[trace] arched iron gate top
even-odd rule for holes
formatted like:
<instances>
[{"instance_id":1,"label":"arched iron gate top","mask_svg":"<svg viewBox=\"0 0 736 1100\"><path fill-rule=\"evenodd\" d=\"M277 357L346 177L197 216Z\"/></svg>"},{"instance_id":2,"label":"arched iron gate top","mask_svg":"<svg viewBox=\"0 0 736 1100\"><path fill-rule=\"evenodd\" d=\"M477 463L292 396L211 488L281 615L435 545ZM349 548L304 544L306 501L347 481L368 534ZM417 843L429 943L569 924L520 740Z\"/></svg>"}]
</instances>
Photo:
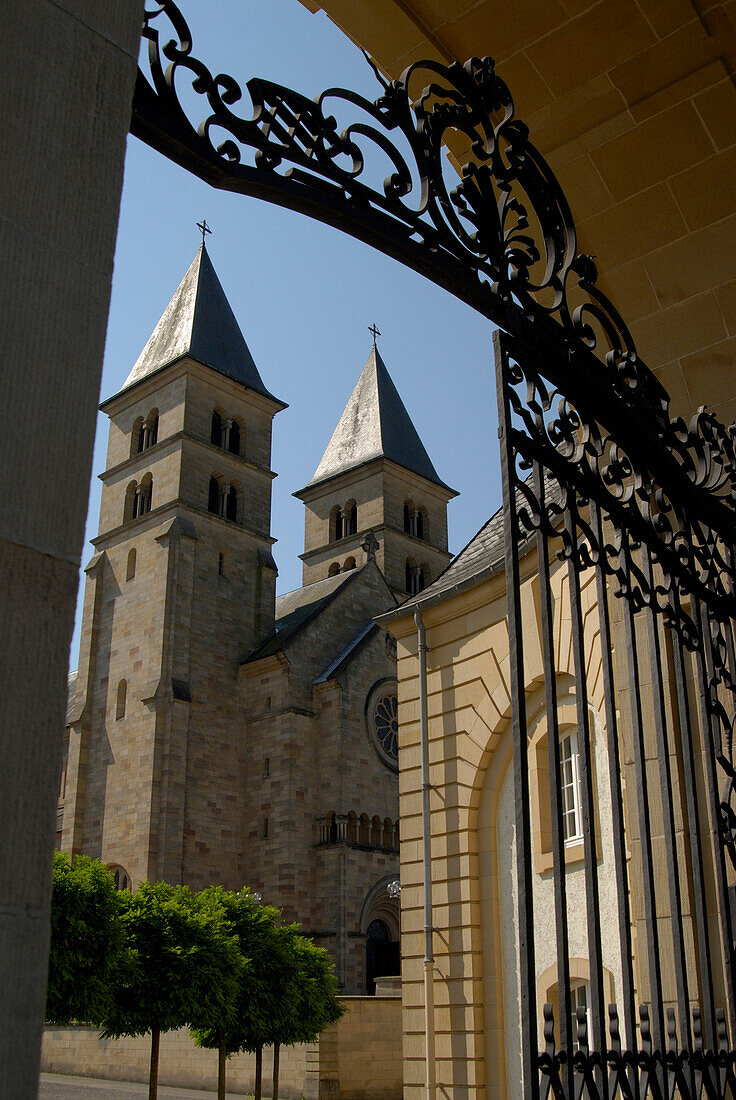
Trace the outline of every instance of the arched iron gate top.
<instances>
[{"instance_id":1,"label":"arched iron gate top","mask_svg":"<svg viewBox=\"0 0 736 1100\"><path fill-rule=\"evenodd\" d=\"M416 62L397 80L386 82L374 67L382 91L374 103L352 91L333 88L313 98L258 77L246 81L251 111L246 111L240 84L228 74L213 74L195 55L189 26L174 0L157 0L144 14L143 36L148 42L148 74L138 73L130 132L214 187L256 197L302 212L368 243L448 290L515 338L528 352L544 355L547 376L574 407L585 406L617 442L617 478L622 468L649 469L664 502L675 501L691 521L728 542L732 539L736 482L733 435L701 409L689 424L670 417L670 395L639 356L624 320L596 284L597 270L591 257L578 253L574 222L561 186L515 113L511 94L489 57L446 66L433 61ZM202 99L201 119L190 120L176 88L183 79ZM459 177L454 187L447 182L448 143L466 152L453 154ZM378 166L386 173L379 189L368 180ZM348 111L352 120L340 125L335 113ZM671 543L675 535L664 528L659 535ZM672 567L681 568L673 546ZM730 593L722 597L736 608Z\"/></svg>"},{"instance_id":2,"label":"arched iron gate top","mask_svg":"<svg viewBox=\"0 0 736 1100\"><path fill-rule=\"evenodd\" d=\"M333 87L313 98L256 76L246 81L250 112L239 83L227 74L214 74L195 56L190 29L174 0L158 0L144 15L143 37L148 41L149 78L139 71L130 131L212 185L295 209L351 234L418 271L512 334L522 336L532 321L544 331L545 339L567 357L578 348L594 351L635 375L641 369L631 334L613 305L596 286L597 273L592 258L578 253L574 223L564 193L547 162L530 141L527 126L515 117L513 99L490 58L472 58L463 65L423 61L410 65L399 79L387 83L369 59L382 92L374 102L352 91ZM201 119L191 120L180 101L176 85L187 80L202 99ZM448 185L444 169L449 141L460 178ZM661 402L667 399L664 390L649 373L646 384ZM369 181L375 168L383 169L380 188ZM335 117L338 111L352 115L345 125Z\"/></svg>"}]
</instances>

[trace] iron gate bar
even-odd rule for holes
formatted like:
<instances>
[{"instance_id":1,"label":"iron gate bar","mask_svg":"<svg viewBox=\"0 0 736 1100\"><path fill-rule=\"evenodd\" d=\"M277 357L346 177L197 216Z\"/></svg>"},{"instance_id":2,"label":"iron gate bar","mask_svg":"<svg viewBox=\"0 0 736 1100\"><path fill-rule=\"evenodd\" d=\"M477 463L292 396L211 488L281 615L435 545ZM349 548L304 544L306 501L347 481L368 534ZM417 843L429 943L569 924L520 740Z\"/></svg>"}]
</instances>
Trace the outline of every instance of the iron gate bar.
<instances>
[{"instance_id":1,"label":"iron gate bar","mask_svg":"<svg viewBox=\"0 0 736 1100\"><path fill-rule=\"evenodd\" d=\"M690 704L686 688L685 661L681 633L675 628L673 642L673 660L675 674L680 741L683 751L683 765L688 823L688 841L691 872L693 876L693 895L701 981L703 989L702 998L705 1009L705 1040L707 1046L714 1046L716 1039L710 945L708 933L701 833L703 826L698 805L693 744L693 730L690 713ZM679 586L675 585L676 615L680 608Z\"/></svg>"},{"instance_id":2,"label":"iron gate bar","mask_svg":"<svg viewBox=\"0 0 736 1100\"><path fill-rule=\"evenodd\" d=\"M519 956L522 1080L527 1100L539 1100L540 1093L537 1060L538 1043L535 988L536 978L532 884L532 855L529 816L529 792L526 693L524 674L518 537L519 525L516 510L516 487L513 480L514 454L512 447L511 408L507 387L503 383L503 370L507 360L506 342L502 333L497 331L492 335L496 360L499 435L501 442L504 503L504 550L507 585L509 653L510 660L509 689L511 700L511 731L513 756L514 816L517 851L516 867ZM554 1084L557 1068L554 1056L547 1067L548 1074L542 1100ZM565 993L569 1006L569 988ZM568 1091L567 1096L571 1100L574 1094Z\"/></svg>"},{"instance_id":3,"label":"iron gate bar","mask_svg":"<svg viewBox=\"0 0 736 1100\"><path fill-rule=\"evenodd\" d=\"M672 800L672 789L666 716L663 689L663 675L658 624L653 607L650 603L643 611L650 664L653 701L654 727L659 768L660 788L667 868L667 875L671 914L679 914L682 910L677 867L677 850ZM671 918L670 922L678 1003L680 1038L685 1045L689 1047L689 1004L684 941L681 924ZM641 550L642 564L651 591L655 586L654 568L649 547L643 542Z\"/></svg>"},{"instance_id":4,"label":"iron gate bar","mask_svg":"<svg viewBox=\"0 0 736 1100\"><path fill-rule=\"evenodd\" d=\"M595 557L596 594L598 605L605 719L609 781L612 806L612 837L616 882L617 910L621 959L632 958L632 942L630 920L629 893L623 803L619 757L619 734L615 693L608 597L605 571L602 562L604 538L600 511L596 502L590 501L590 521L598 551ZM633 1049L636 1044L636 1015L633 979L628 967L622 966L622 997L627 1044ZM627 1079L632 1095L638 1098L638 1076L627 1066ZM615 1091L609 1081L609 1095L613 1096ZM616 1041L620 1037L616 1026ZM611 1028L612 1045L615 1037Z\"/></svg>"},{"instance_id":5,"label":"iron gate bar","mask_svg":"<svg viewBox=\"0 0 736 1100\"><path fill-rule=\"evenodd\" d=\"M536 536L537 565L540 581L539 587L542 653L545 683L545 705L547 724L547 756L550 782L553 864L563 867L565 859L561 789L561 773L559 732L550 577L546 535L540 527ZM558 978L558 1001L560 1017L560 1041L563 1049L572 1050L570 976L566 879L565 875L554 876L555 922ZM535 461L533 471L535 491L543 507L545 498L544 471L540 463ZM574 1065L570 1057L565 1067L567 1096L574 1096Z\"/></svg>"},{"instance_id":6,"label":"iron gate bar","mask_svg":"<svg viewBox=\"0 0 736 1100\"><path fill-rule=\"evenodd\" d=\"M734 935L723 853L723 830L728 827L728 820L723 821L730 808L728 803L719 802L715 746L721 742L719 723L714 651L712 643L710 618L706 604L700 604L693 598L694 610L699 619L703 639L704 661L699 651L698 669L701 691L701 698L705 706L702 722L704 749L707 773L711 829L714 835L713 843L722 944L734 944ZM730 1027L732 1036L736 1035L736 969L733 952L723 948L723 960ZM721 755L721 767L729 762Z\"/></svg>"},{"instance_id":7,"label":"iron gate bar","mask_svg":"<svg viewBox=\"0 0 736 1100\"><path fill-rule=\"evenodd\" d=\"M577 500L574 492L567 494L564 522L568 542L564 549L567 559L567 572L571 620L573 661L577 718L578 757L581 763L581 775L587 939L590 973L592 1029L593 1047L603 1061L595 1066L595 1078L603 1095L608 1083L601 1069L605 1065L606 1039L603 1027L604 1011L602 952L600 922L600 908L593 794L591 741L588 702L583 617L581 608L580 567L577 533L578 517L573 515L573 504L577 508ZM564 859L559 868L560 875L565 875L566 871Z\"/></svg>"}]
</instances>

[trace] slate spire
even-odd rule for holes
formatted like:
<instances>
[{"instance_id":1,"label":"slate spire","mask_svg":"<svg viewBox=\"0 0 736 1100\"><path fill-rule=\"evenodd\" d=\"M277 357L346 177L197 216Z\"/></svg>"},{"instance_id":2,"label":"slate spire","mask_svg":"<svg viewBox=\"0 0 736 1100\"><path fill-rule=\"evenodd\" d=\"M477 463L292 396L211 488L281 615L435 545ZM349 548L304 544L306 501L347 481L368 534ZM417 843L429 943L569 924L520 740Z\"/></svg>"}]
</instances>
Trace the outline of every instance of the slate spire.
<instances>
[{"instance_id":1,"label":"slate spire","mask_svg":"<svg viewBox=\"0 0 736 1100\"><path fill-rule=\"evenodd\" d=\"M375 344L314 475L307 488L378 458L386 458L444 488L449 489L439 477L423 445L399 394Z\"/></svg>"},{"instance_id":2,"label":"slate spire","mask_svg":"<svg viewBox=\"0 0 736 1100\"><path fill-rule=\"evenodd\" d=\"M203 242L123 386L122 391L184 356L190 357L264 396L277 400L265 387Z\"/></svg>"}]
</instances>

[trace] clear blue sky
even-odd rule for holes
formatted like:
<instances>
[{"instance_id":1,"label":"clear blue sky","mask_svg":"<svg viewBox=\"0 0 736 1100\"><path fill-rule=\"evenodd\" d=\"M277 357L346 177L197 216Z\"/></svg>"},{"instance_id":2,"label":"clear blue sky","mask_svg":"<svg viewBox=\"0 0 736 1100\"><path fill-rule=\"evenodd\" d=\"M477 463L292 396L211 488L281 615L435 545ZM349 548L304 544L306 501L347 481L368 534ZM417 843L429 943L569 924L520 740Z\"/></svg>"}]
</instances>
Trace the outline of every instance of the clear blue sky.
<instances>
[{"instance_id":1,"label":"clear blue sky","mask_svg":"<svg viewBox=\"0 0 736 1100\"><path fill-rule=\"evenodd\" d=\"M300 586L304 506L290 495L311 478L371 348L370 324L379 325L379 349L441 478L462 494L449 505L450 551L458 552L501 502L490 324L465 305L401 265L340 232L265 202L215 191L133 138L129 137L101 395L103 399L118 391L196 252L201 239L195 223L205 217L214 230L207 247L267 388L290 405L275 421L272 467L275 471L272 520L280 593ZM362 54L322 13L313 16L296 0L179 0L193 33L194 53L214 71L229 73L243 84L251 76L263 76L312 96L334 85L351 88L374 100L381 92ZM99 415L86 538L97 534L100 484L96 476L104 469L108 418ZM70 664L76 668L84 574ZM87 544L82 560L85 566L94 550Z\"/></svg>"}]
</instances>

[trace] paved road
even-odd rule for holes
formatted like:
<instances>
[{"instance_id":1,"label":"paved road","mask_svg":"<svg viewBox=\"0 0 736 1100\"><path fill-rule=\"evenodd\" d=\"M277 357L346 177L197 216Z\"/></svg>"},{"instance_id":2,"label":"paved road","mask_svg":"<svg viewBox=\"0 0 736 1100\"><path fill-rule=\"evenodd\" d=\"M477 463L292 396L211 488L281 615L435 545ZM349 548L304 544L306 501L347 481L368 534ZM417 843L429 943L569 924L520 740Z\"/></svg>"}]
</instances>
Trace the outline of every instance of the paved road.
<instances>
[{"instance_id":1,"label":"paved road","mask_svg":"<svg viewBox=\"0 0 736 1100\"><path fill-rule=\"evenodd\" d=\"M137 1100L148 1095L148 1084L107 1081L81 1077L72 1077L46 1073L42 1073L40 1079L39 1100ZM159 1085L158 1094L160 1100L216 1100L216 1092L173 1088ZM241 1094L227 1093L234 1100L246 1100Z\"/></svg>"}]
</instances>

